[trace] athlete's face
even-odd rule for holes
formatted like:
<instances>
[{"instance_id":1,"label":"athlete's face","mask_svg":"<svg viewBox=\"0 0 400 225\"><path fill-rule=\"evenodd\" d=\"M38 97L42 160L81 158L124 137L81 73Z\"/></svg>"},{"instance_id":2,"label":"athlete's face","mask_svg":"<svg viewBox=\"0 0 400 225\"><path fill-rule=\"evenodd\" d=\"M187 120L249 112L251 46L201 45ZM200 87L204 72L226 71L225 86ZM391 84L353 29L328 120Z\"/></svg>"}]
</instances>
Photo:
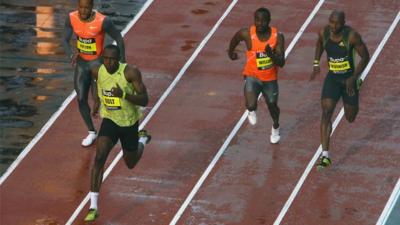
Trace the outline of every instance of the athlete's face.
<instances>
[{"instance_id":1,"label":"athlete's face","mask_svg":"<svg viewBox=\"0 0 400 225\"><path fill-rule=\"evenodd\" d=\"M103 52L102 57L103 63L108 73L112 74L112 73L116 72L119 66L119 57L117 51L112 49L108 49L106 48Z\"/></svg>"},{"instance_id":2,"label":"athlete's face","mask_svg":"<svg viewBox=\"0 0 400 225\"><path fill-rule=\"evenodd\" d=\"M79 0L78 7L79 16L81 20L88 20L92 14L93 4L91 0Z\"/></svg>"},{"instance_id":3,"label":"athlete's face","mask_svg":"<svg viewBox=\"0 0 400 225\"><path fill-rule=\"evenodd\" d=\"M255 19L256 32L259 33L263 33L267 32L269 26L270 20L265 14L258 12L256 12L255 15L254 19Z\"/></svg>"},{"instance_id":4,"label":"athlete's face","mask_svg":"<svg viewBox=\"0 0 400 225\"><path fill-rule=\"evenodd\" d=\"M333 34L337 34L340 33L344 25L344 19L340 16L337 14L332 14L329 19L329 25L330 29Z\"/></svg>"}]
</instances>

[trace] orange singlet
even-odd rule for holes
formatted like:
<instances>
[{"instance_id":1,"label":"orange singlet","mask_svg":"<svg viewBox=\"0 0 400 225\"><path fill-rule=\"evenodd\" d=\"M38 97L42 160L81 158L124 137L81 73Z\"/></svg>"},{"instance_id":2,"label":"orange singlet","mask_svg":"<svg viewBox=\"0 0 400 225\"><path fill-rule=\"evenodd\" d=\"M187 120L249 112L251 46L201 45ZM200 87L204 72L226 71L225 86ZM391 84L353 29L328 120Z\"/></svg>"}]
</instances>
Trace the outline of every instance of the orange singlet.
<instances>
[{"instance_id":1,"label":"orange singlet","mask_svg":"<svg viewBox=\"0 0 400 225\"><path fill-rule=\"evenodd\" d=\"M246 64L243 71L243 76L250 76L255 77L262 81L272 81L277 79L278 67L274 65L272 59L266 55L265 48L268 43L273 50L275 50L277 43L277 37L278 33L276 27L271 27L271 33L270 37L267 41L263 42L259 40L256 32L256 28L254 25L250 27L251 44L252 48L246 52L247 60Z\"/></svg>"},{"instance_id":2,"label":"orange singlet","mask_svg":"<svg viewBox=\"0 0 400 225\"><path fill-rule=\"evenodd\" d=\"M100 13L95 11L95 17L93 21L89 22L84 22L80 20L78 11L74 11L69 14L72 28L74 32L77 36L77 47L80 57L85 60L92 60L97 59L101 54L103 49L104 35L105 37L102 27L105 16Z\"/></svg>"}]
</instances>

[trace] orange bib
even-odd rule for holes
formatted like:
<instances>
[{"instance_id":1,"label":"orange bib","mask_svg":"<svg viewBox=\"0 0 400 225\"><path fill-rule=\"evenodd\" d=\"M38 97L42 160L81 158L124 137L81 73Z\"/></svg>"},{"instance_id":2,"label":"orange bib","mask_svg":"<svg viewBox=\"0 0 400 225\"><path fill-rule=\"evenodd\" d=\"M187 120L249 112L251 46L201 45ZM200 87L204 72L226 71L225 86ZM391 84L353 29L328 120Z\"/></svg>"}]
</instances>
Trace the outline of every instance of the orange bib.
<instances>
[{"instance_id":1,"label":"orange bib","mask_svg":"<svg viewBox=\"0 0 400 225\"><path fill-rule=\"evenodd\" d=\"M104 32L102 28L103 23L105 16L99 12L95 12L95 19L90 22L84 22L80 20L79 16L78 11L74 11L69 14L72 28L77 37L77 47L80 57L87 61L97 59L101 55L103 48L104 36Z\"/></svg>"},{"instance_id":2,"label":"orange bib","mask_svg":"<svg viewBox=\"0 0 400 225\"><path fill-rule=\"evenodd\" d=\"M275 50L277 43L277 37L278 33L276 27L271 27L271 33L270 37L267 41L263 42L258 39L256 32L256 28L254 25L250 27L250 32L251 42L252 48L246 52L247 61L243 71L243 76L250 76L255 77L262 81L272 81L277 79L277 74L278 68L274 64L271 58L266 55L265 48L268 43L273 50Z\"/></svg>"}]
</instances>

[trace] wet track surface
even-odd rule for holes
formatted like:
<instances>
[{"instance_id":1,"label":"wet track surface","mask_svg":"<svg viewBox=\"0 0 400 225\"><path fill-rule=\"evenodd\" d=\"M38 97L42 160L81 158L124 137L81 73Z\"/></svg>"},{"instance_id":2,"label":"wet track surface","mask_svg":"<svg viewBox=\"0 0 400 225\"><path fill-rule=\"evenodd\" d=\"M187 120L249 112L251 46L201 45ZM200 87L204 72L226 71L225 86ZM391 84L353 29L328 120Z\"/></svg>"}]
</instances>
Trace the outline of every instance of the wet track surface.
<instances>
[{"instance_id":1,"label":"wet track surface","mask_svg":"<svg viewBox=\"0 0 400 225\"><path fill-rule=\"evenodd\" d=\"M66 57L60 43L63 36L63 27L66 15L76 8L77 1L64 1L58 0L50 1L38 0L32 1L12 0L0 0L0 138L0 176L2 174L31 140L40 130L50 117L61 105L66 98L73 90L73 69ZM95 0L95 9L110 17L120 30L132 19L144 4L145 0L115 0L109 1Z\"/></svg>"}]
</instances>

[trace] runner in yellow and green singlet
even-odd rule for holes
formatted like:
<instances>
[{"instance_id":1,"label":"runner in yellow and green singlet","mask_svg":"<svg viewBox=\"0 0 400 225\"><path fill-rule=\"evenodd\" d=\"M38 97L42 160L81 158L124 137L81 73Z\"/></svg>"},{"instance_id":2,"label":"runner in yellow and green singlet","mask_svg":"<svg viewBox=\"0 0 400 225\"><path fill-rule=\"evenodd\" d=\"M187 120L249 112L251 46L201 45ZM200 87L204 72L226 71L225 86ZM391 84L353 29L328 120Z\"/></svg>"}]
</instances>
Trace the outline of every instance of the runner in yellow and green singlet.
<instances>
[{"instance_id":1,"label":"runner in yellow and green singlet","mask_svg":"<svg viewBox=\"0 0 400 225\"><path fill-rule=\"evenodd\" d=\"M98 215L98 206L97 201L104 171L104 165L108 155L119 139L121 143L125 163L129 169L133 169L140 159L142 155L145 145L150 141L151 137L145 130L138 131L139 123L141 116L140 106L146 106L148 103L148 96L145 85L143 84L140 70L132 65L120 62L120 55L119 48L114 45L109 45L105 47L102 55L103 63L100 67L93 67L91 71L93 77L97 84L96 88L98 94L93 109L93 116L97 116L100 106L100 114L103 119L98 136L96 147L96 155L91 177L91 189L90 194L91 203L85 221L94 221Z\"/></svg>"}]
</instances>

